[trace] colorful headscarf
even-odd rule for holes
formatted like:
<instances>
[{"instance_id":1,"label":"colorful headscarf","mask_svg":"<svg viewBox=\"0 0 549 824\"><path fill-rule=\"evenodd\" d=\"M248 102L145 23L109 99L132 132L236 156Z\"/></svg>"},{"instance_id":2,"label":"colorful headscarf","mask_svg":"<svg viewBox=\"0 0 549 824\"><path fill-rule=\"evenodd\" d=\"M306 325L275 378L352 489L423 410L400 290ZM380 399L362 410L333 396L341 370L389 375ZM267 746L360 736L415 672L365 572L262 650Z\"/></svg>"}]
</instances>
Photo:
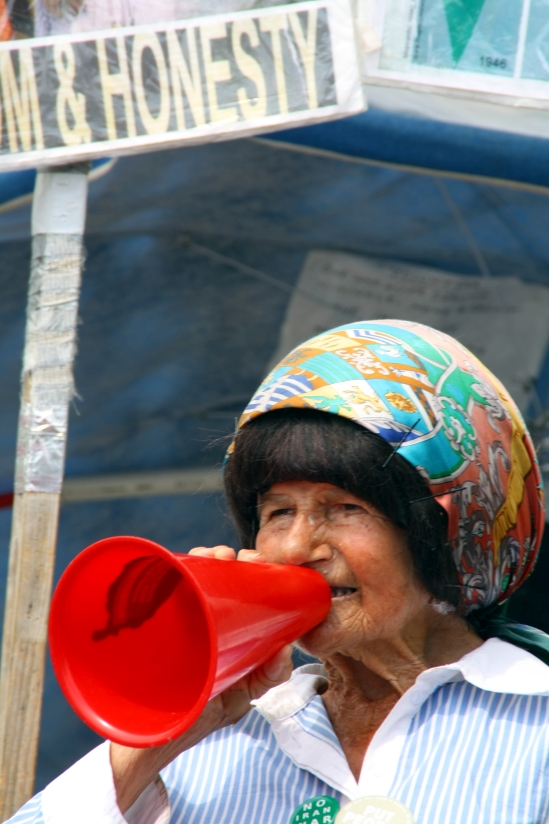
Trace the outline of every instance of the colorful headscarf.
<instances>
[{"instance_id":1,"label":"colorful headscarf","mask_svg":"<svg viewBox=\"0 0 549 824\"><path fill-rule=\"evenodd\" d=\"M345 417L381 436L419 471L448 515L450 540L459 576L465 613L505 601L523 582L534 567L544 527L544 500L542 480L533 445L518 409L501 384L477 358L454 339L425 325L397 320L382 320L355 323L335 328L306 341L283 359L259 387L239 420L238 429L260 414L282 408L310 408Z\"/></svg>"}]
</instances>

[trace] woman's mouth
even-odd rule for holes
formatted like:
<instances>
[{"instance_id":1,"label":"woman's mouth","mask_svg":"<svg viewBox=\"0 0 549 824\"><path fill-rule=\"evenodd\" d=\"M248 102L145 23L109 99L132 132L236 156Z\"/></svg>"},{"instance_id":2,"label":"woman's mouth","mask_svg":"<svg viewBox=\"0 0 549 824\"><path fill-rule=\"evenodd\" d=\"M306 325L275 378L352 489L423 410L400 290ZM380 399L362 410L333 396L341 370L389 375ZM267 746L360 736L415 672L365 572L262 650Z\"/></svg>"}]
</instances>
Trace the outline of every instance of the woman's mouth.
<instances>
[{"instance_id":1,"label":"woman's mouth","mask_svg":"<svg viewBox=\"0 0 549 824\"><path fill-rule=\"evenodd\" d=\"M357 592L357 588L347 587L341 587L331 586L332 599L337 598L345 597L353 594Z\"/></svg>"}]
</instances>

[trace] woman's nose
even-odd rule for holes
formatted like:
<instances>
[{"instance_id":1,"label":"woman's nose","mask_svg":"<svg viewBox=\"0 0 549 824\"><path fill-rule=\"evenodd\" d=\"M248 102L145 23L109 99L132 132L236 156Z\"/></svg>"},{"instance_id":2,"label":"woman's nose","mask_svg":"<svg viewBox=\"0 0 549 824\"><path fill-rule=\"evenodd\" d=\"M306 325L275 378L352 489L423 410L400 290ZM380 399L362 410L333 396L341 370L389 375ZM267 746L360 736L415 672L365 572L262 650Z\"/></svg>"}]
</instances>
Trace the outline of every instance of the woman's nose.
<instances>
[{"instance_id":1,"label":"woman's nose","mask_svg":"<svg viewBox=\"0 0 549 824\"><path fill-rule=\"evenodd\" d=\"M300 565L316 561L329 559L332 555L332 551L327 539L324 520L317 517L315 513L300 513L295 518L290 528L281 537L279 548L282 562L287 564Z\"/></svg>"}]
</instances>

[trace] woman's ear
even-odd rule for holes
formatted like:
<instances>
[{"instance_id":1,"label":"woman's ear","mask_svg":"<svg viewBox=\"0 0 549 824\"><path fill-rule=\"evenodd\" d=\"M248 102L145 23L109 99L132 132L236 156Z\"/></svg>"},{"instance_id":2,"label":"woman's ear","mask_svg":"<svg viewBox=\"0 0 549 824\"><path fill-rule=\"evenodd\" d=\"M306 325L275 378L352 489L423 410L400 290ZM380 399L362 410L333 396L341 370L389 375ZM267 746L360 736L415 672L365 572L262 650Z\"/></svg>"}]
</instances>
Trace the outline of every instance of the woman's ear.
<instances>
[{"instance_id":1,"label":"woman's ear","mask_svg":"<svg viewBox=\"0 0 549 824\"><path fill-rule=\"evenodd\" d=\"M429 601L429 605L433 608L433 610L439 614L444 615L456 612L456 608L452 605L445 601L440 600L432 596Z\"/></svg>"}]
</instances>

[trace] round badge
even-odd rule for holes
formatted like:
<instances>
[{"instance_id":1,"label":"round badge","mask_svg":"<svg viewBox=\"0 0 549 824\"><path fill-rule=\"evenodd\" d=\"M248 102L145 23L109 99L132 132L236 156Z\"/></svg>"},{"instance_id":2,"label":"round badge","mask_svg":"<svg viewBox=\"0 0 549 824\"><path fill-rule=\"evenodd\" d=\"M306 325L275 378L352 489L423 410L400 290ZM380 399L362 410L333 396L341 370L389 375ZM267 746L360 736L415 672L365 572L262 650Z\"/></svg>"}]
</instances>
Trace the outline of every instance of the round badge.
<instances>
[{"instance_id":1,"label":"round badge","mask_svg":"<svg viewBox=\"0 0 549 824\"><path fill-rule=\"evenodd\" d=\"M340 805L337 799L329 796L318 796L309 799L305 802L296 808L290 819L289 824L335 824L336 817L340 809Z\"/></svg>"},{"instance_id":2,"label":"round badge","mask_svg":"<svg viewBox=\"0 0 549 824\"><path fill-rule=\"evenodd\" d=\"M380 796L371 796L358 799L345 805L336 816L335 824L382 824L415 824L413 816L409 809L400 802L388 797Z\"/></svg>"}]
</instances>

